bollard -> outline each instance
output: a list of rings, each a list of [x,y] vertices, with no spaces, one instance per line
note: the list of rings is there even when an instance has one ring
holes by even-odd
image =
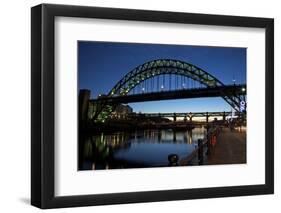
[[[169,155],[168,156],[169,166],[178,166],[178,162],[179,158],[177,154],[171,154]]]
[[[198,157],[199,165],[203,165],[203,148],[202,139],[198,139]]]

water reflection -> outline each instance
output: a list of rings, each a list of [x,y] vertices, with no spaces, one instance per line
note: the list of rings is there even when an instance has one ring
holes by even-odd
[[[137,168],[158,167],[169,166],[168,155],[175,154],[181,158],[186,156],[193,151],[197,143],[197,140],[204,137],[205,132],[206,132],[204,128],[194,128],[196,129],[183,131],[163,130],[144,130],[132,132],[117,132],[109,134],[102,133],[99,135],[93,135],[79,139],[79,170],[117,169],[120,168]]]

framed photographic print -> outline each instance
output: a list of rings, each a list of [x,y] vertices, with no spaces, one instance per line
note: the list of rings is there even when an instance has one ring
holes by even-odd
[[[32,78],[31,204],[41,208],[51,208],[189,199],[266,194],[270,194],[274,192],[274,41],[274,20],[269,18],[245,17],[107,8],[42,4],[31,8]]]

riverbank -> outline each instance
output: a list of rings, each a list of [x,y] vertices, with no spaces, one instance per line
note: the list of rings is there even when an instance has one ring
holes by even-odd
[[[79,132],[83,134],[90,134],[103,132],[108,133],[116,132],[121,131],[133,132],[139,130],[147,130],[151,129],[158,130],[164,130],[171,129],[175,131],[179,131],[190,130],[194,129],[196,127],[206,126],[205,123],[183,122],[176,122],[154,123],[146,123],[125,121],[111,121],[113,122],[99,123],[97,124],[93,123],[82,126],[82,127]]]

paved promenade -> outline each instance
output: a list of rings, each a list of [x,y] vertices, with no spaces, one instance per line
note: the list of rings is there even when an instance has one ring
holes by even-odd
[[[217,142],[215,146],[211,149],[211,154],[207,156],[207,160],[206,164],[210,165],[219,164],[239,164],[246,163],[246,132],[239,132],[235,129],[232,133],[228,128],[224,128],[217,138]]]

